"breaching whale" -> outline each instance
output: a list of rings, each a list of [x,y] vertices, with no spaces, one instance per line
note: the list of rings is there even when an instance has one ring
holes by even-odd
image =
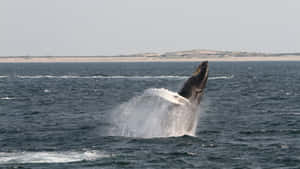
[[[208,61],[204,61],[198,66],[196,70],[192,75],[192,76],[187,79],[181,89],[178,93],[178,95],[174,94],[173,100],[177,100],[172,102],[174,105],[170,107],[167,116],[163,122],[162,126],[181,126],[176,128],[182,128],[185,133],[186,134],[190,133],[194,133],[196,128],[197,124],[198,113],[197,113],[201,99],[202,95],[203,95],[205,86],[208,79]],[[174,121],[174,113],[181,113],[180,122],[176,120]],[[164,127],[167,128],[173,128],[171,127]],[[168,100],[167,98],[164,99]]]
[[[184,84],[182,88],[178,93],[180,95],[189,100],[192,104],[196,105],[200,103],[208,77],[208,61],[205,61],[201,63],[193,74]]]
[[[198,66],[196,70],[188,80],[186,80],[186,81],[181,89],[178,93],[181,96],[189,100],[189,102],[188,106],[190,110],[188,114],[186,114],[186,120],[190,122],[186,123],[185,122],[186,126],[185,127],[187,132],[191,132],[195,131],[197,124],[197,112],[202,96],[203,95],[205,86],[208,79],[208,61],[204,61]]]
[[[152,88],[145,90],[143,94],[133,98],[129,101],[119,106],[112,114],[113,124],[115,125],[110,132],[114,135],[118,135],[132,137],[141,137],[145,138],[158,137],[164,137],[188,135],[195,135],[200,107],[199,105],[201,100],[208,77],[208,62],[206,61],[200,64],[195,71],[184,83],[181,89],[177,92],[173,92],[167,89],[162,89]]]
[[[198,106],[196,105],[200,104],[201,98],[204,92],[204,88],[205,88],[208,77],[208,61],[204,61],[198,66],[196,70],[192,75],[192,76],[187,79],[184,84],[180,91],[177,93],[168,92],[169,97],[157,93],[157,95],[170,102],[176,105],[187,105],[185,104],[193,105],[193,107]]]

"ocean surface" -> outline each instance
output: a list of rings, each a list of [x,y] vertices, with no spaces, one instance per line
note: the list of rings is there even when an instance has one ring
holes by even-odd
[[[181,129],[179,125],[188,123],[189,112],[174,113],[172,107],[180,106],[173,97],[182,86],[184,82],[193,72],[199,63],[191,63],[46,63],[40,64],[34,63],[0,64],[0,168],[43,169],[41,168],[62,169],[68,168],[77,169],[89,169],[100,168],[119,169],[128,168],[132,169],[151,168],[205,168],[210,169],[229,168],[244,169],[248,168],[263,169],[293,169],[300,168],[300,62],[209,62],[209,77],[202,102],[197,111],[195,131],[188,133]],[[176,123],[176,125],[161,125],[167,123]]]

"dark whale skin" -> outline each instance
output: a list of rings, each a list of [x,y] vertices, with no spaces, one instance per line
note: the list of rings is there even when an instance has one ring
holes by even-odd
[[[208,61],[204,61],[198,66],[196,70],[193,74],[184,84],[182,88],[178,93],[182,96],[188,99],[191,103],[195,104],[199,104],[205,88],[208,77]]]

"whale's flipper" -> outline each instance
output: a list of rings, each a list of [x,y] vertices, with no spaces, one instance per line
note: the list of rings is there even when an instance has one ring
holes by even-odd
[[[182,96],[190,100],[191,103],[194,103],[199,104],[208,78],[208,61],[205,61],[201,63],[191,77],[185,82],[183,87],[182,88],[178,93]]]
[[[177,93],[169,91],[170,90],[164,89],[152,89],[151,92],[157,96],[165,100],[174,105],[189,105],[190,103],[190,101],[184,97],[183,97]]]

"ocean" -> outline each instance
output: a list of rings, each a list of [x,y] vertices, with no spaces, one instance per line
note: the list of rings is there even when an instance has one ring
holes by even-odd
[[[192,132],[186,133],[180,126],[189,122],[189,112],[183,111],[174,113],[170,107],[179,106],[172,98],[199,64],[195,62],[175,63],[159,63],[0,63],[0,168],[40,169],[44,168],[59,169],[92,169],[96,168],[119,169],[128,168],[132,169],[185,168],[192,168],[213,169],[226,168],[244,169],[248,168],[263,169],[293,169],[300,168],[300,62],[209,62],[209,77],[203,98],[195,117],[197,124]],[[166,123],[173,125],[160,125]]]

